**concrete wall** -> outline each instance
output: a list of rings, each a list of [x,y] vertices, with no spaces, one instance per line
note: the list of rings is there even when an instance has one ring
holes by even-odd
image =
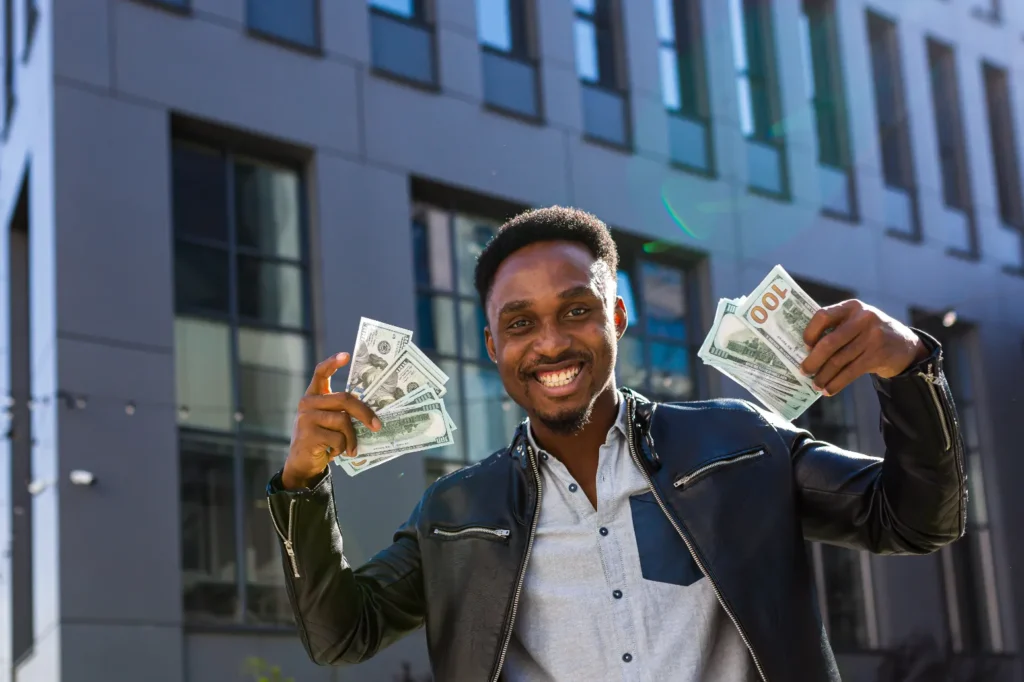
[[[998,219],[979,62],[985,57],[1012,69],[1020,159],[1024,158],[1024,10],[1006,1],[1007,24],[997,29],[970,17],[971,0],[907,0],[878,3],[899,20],[926,241],[914,246],[884,235],[882,186],[862,1],[840,2],[842,48],[861,221],[855,225],[820,216],[815,166],[817,144],[804,99],[794,0],[776,1],[776,27],[793,201],[783,202],[748,194],[744,144],[738,122],[726,2],[703,1],[718,180],[689,175],[668,166],[667,119],[660,99],[652,2],[623,2],[636,153],[627,154],[581,140],[580,88],[574,70],[571,2],[538,2],[544,125],[533,125],[483,110],[473,0],[437,2],[441,93],[410,88],[368,73],[367,11],[359,1],[322,2],[323,54],[301,52],[253,37],[244,30],[244,0],[194,0],[191,14],[181,15],[135,0],[54,0],[41,3],[43,20],[30,61],[19,67],[16,121],[1,154],[0,207],[10,216],[26,159],[32,158],[33,338],[39,392],[60,386],[94,395],[138,397],[167,405],[174,402],[169,141],[171,114],[210,121],[306,149],[314,243],[315,330],[319,357],[350,347],[360,314],[414,326],[408,177],[419,176],[527,205],[574,204],[593,211],[619,229],[682,244],[709,256],[707,303],[751,289],[776,262],[798,276],[841,287],[905,320],[911,308],[956,311],[979,327],[988,444],[985,455],[1007,641],[1021,648],[1014,624],[1024,622],[1024,594],[1013,594],[1011,567],[1024,564],[1024,550],[1008,520],[1024,518],[1024,501],[1011,492],[1024,482],[1024,465],[1014,444],[1024,441],[1021,421],[1024,326],[1024,280],[999,271],[992,245]],[[60,413],[51,406],[36,412],[38,472],[64,481],[35,498],[37,653],[19,672],[20,680],[230,680],[246,656],[259,652],[299,680],[390,680],[405,659],[427,669],[422,636],[413,636],[359,669],[327,670],[311,665],[293,636],[187,632],[182,626],[176,428],[173,414],[137,412],[130,418],[113,403]],[[934,232],[941,196],[924,39],[929,34],[955,43],[972,183],[979,218],[982,259],[974,263],[947,257]],[[351,561],[358,563],[386,544],[423,489],[422,467],[411,457],[399,475],[385,466],[362,475],[357,486],[339,478],[338,509]],[[935,557],[873,560],[882,642],[888,646],[919,629],[943,633],[939,564]],[[878,449],[875,399],[865,385],[856,386],[862,444]],[[67,486],[67,470],[94,470],[100,483],[89,490]],[[664,195],[702,238],[681,231],[661,205]],[[845,660],[854,679],[870,679],[871,657]]]

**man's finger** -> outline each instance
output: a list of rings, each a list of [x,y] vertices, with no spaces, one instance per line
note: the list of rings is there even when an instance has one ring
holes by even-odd
[[[824,388],[824,394],[827,396],[834,396],[858,378],[867,372],[868,368],[867,363],[868,358],[866,354],[862,354],[854,361],[846,365],[837,376],[830,381]]]
[[[848,365],[858,360],[865,351],[867,342],[864,336],[859,336],[835,353],[814,376],[814,385],[820,390],[828,386],[833,380],[837,378]]]
[[[328,394],[331,393],[331,378],[336,371],[347,364],[350,358],[349,353],[342,352],[334,355],[320,362],[316,367],[310,384],[306,391],[305,396]]]
[[[848,321],[839,324],[832,332],[814,344],[810,353],[801,365],[801,370],[808,376],[815,376],[832,356],[855,338],[860,330]],[[818,318],[816,314],[812,321]]]
[[[318,427],[342,433],[345,439],[345,447],[350,455],[354,454],[357,438],[351,417],[347,412],[341,411],[315,410],[310,415],[313,421]]]
[[[345,435],[338,431],[328,429],[318,426],[311,432],[312,440],[325,450],[329,447],[328,461],[339,455],[349,446]]]
[[[828,329],[836,327],[853,312],[855,301],[847,301],[835,305],[822,308],[814,314],[804,331],[803,337],[806,344],[813,347]]]
[[[375,432],[381,427],[381,423],[372,409],[358,398],[350,393],[342,392],[329,393],[331,394],[311,396],[304,401],[309,409],[335,411],[345,411]]]

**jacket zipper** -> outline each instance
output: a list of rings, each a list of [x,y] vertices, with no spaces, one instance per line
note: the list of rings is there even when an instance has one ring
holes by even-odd
[[[268,495],[268,509],[274,526],[284,545],[286,553],[289,556],[294,578],[300,578],[292,539],[292,535],[294,518],[294,509],[296,501],[294,498],[289,500],[287,534],[282,532],[275,516]]]
[[[723,458],[709,463],[688,474],[677,479],[672,485],[676,488],[681,488],[687,485],[706,473],[724,465],[733,464],[765,455],[765,449],[759,449],[757,450]]]
[[[456,537],[470,533],[481,533],[493,535],[500,538],[508,538],[510,535],[510,531],[506,529],[498,529],[482,527],[470,527],[454,530],[449,530],[436,527],[431,531],[435,535],[445,537]]]
[[[962,453],[953,441],[949,427],[949,421],[943,402],[939,396],[937,386],[942,386],[939,378],[934,372],[934,363],[930,362],[927,367],[927,372],[918,372],[918,374],[928,385],[942,428],[945,440],[945,450],[949,451],[952,447],[956,460],[961,490],[965,486],[966,479]],[[966,527],[967,506],[961,499],[960,530],[961,535]]]
[[[538,523],[542,495],[541,478],[536,463],[532,447],[527,444],[526,449],[537,486],[537,498],[535,504],[533,517],[526,550],[517,580],[517,584],[508,618],[505,625],[506,631],[504,641],[501,648],[496,669],[490,682],[498,682],[507,653],[511,638],[515,619],[525,577],[526,569],[531,554]]]
[[[934,366],[930,362],[927,367],[927,372],[918,372],[918,375],[927,382],[940,422],[945,440],[945,450],[948,451],[952,445],[952,441],[944,409],[936,387],[939,382],[939,380],[934,373]]]
[[[744,643],[749,650],[761,679],[767,682],[767,678],[756,655],[746,635],[732,611],[725,602],[717,585],[709,574],[705,566],[695,551],[690,541],[668,510],[649,474],[642,464],[635,448],[633,428],[635,404],[633,398],[628,398],[628,421],[627,438],[630,454],[646,480],[656,501],[670,523],[679,535],[704,576],[708,579],[719,602],[736,627]]]

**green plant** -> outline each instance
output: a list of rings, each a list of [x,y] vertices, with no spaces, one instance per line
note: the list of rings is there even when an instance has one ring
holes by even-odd
[[[243,674],[247,676],[254,682],[296,682],[293,677],[283,677],[280,667],[275,665],[271,665],[261,658],[257,657],[248,657],[245,662],[242,670]]]

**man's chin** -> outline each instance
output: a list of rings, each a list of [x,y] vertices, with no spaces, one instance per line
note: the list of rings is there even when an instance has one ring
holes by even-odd
[[[578,433],[589,423],[592,411],[591,406],[582,407],[551,414],[545,414],[539,413],[535,415],[534,419],[542,424],[546,428],[559,435],[574,435]]]

